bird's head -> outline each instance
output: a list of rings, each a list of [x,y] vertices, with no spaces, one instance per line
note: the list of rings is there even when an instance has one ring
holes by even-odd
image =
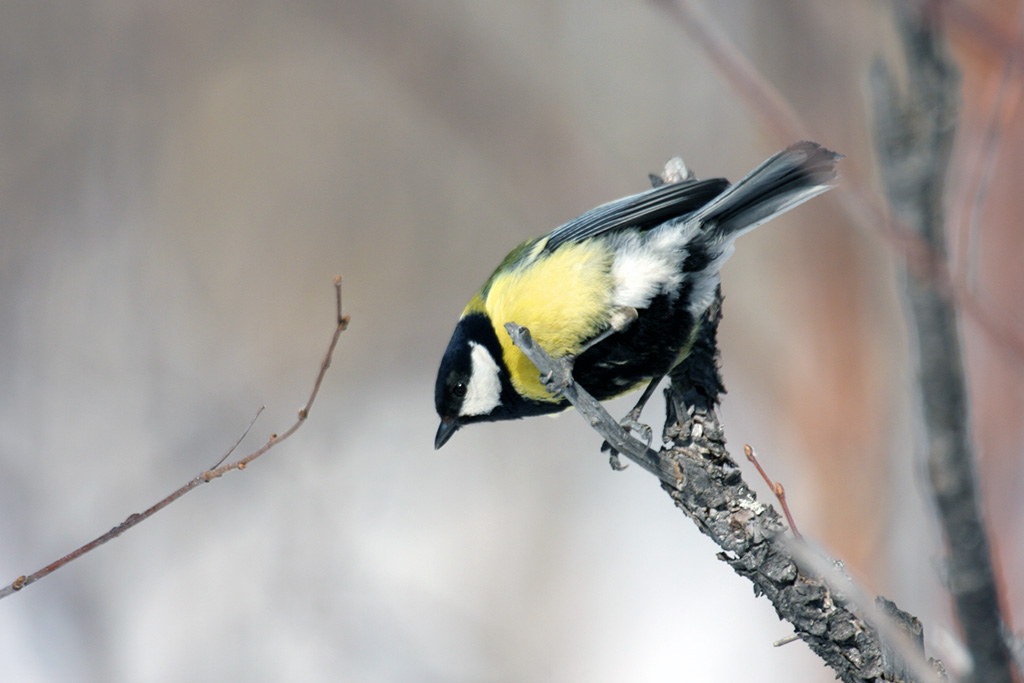
[[[503,360],[501,348],[489,319],[484,314],[474,313],[465,316],[459,321],[441,361],[435,386],[435,406],[441,421],[435,439],[435,448],[442,447],[461,426],[472,422],[504,419],[509,406],[507,399],[511,386]]]

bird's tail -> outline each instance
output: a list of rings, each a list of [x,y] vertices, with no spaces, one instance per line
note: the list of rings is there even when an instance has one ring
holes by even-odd
[[[813,142],[804,141],[793,144],[767,160],[745,177],[727,189],[706,205],[693,217],[704,224],[715,241],[730,242],[736,237],[828,190],[833,186],[837,176],[836,163],[843,156]]]

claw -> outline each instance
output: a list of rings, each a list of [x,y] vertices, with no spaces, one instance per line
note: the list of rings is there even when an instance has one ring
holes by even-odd
[[[628,467],[628,463],[623,463],[620,458],[619,453],[615,450],[609,447],[609,465],[613,471],[623,471]]]
[[[609,452],[609,464],[614,471],[622,471],[628,467],[628,463],[623,463],[618,455],[620,455],[618,451],[614,449],[608,441],[604,441],[601,446],[601,452]]]
[[[609,463],[611,467],[615,471],[620,471],[624,470],[628,467],[628,463],[624,463],[620,460],[618,452],[612,450],[609,457]]]
[[[648,425],[638,421],[640,411],[633,409],[618,423],[625,429],[630,432],[636,432],[645,440],[646,447],[650,448],[653,438],[653,429]]]

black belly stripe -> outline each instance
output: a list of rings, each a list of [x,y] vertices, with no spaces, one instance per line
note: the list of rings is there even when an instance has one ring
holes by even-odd
[[[686,305],[691,287],[685,280],[675,295],[661,294],[654,297],[648,307],[639,311],[639,318],[627,329],[610,337],[584,353],[577,359],[573,372],[574,379],[598,400],[607,400],[636,385],[667,373],[676,362],[680,351],[688,342],[695,322]]]

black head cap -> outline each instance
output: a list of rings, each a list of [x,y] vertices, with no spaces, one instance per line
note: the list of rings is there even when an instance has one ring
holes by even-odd
[[[440,448],[465,423],[497,419],[511,386],[503,362],[501,348],[489,319],[483,314],[476,313],[465,316],[459,321],[441,361],[435,385],[435,406],[441,422],[435,438],[435,448]],[[476,405],[468,405],[466,400],[475,401]]]
[[[435,384],[435,406],[441,422],[435,437],[435,449],[442,447],[461,425],[460,417],[464,400],[468,390],[472,368],[469,344],[459,323],[442,358]]]

